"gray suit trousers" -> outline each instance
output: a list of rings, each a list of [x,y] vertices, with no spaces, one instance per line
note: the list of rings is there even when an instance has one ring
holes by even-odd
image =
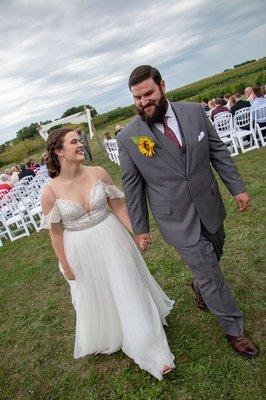
[[[219,265],[219,260],[221,256],[224,239],[223,225],[216,234],[210,234],[202,225],[199,241],[194,245],[187,247],[178,247],[177,250],[181,257],[191,270],[193,275],[193,281],[195,289],[202,297],[209,310],[218,318],[219,322],[227,334],[234,336],[238,336],[243,334],[243,330],[244,322],[242,314],[233,297],[225,281],[222,270]]]

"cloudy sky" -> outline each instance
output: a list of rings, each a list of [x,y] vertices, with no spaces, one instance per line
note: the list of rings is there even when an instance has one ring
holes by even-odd
[[[243,61],[265,56],[265,0],[222,0],[218,2],[209,0],[22,0],[0,0],[1,23],[0,28],[0,143],[13,138],[19,129],[33,122],[59,118],[66,109],[83,104],[94,105],[100,114],[116,107],[133,103],[127,85],[127,80],[132,68],[142,64],[152,64],[159,68],[166,81],[168,90],[175,88],[221,71]]]

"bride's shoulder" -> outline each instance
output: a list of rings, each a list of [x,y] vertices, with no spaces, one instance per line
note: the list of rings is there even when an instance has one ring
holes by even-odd
[[[41,191],[41,204],[43,212],[46,214],[52,209],[56,201],[56,198],[54,190],[49,182]]]
[[[97,178],[98,180],[102,180],[105,183],[109,185],[113,185],[113,182],[110,176],[106,170],[100,166],[96,166],[94,167],[96,172]]]
[[[106,172],[102,167],[98,166],[83,166],[84,173],[91,177],[95,176],[95,179],[102,179],[106,174]]]
[[[84,167],[86,172],[90,177],[94,176],[95,178],[95,180],[100,180],[107,184],[113,184],[111,177],[109,175],[105,169],[100,166],[96,166],[92,167],[88,166]]]

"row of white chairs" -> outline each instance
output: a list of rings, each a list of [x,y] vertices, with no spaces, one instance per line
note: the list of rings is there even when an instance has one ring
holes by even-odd
[[[261,146],[265,146],[266,142],[263,134],[266,127],[260,127],[260,121],[266,121],[266,105],[258,107],[255,111],[253,116],[250,110],[250,106],[236,111],[234,116],[228,112],[222,112],[214,116],[213,124],[222,141],[226,144],[230,152],[231,156],[235,156],[239,154],[239,148],[242,153],[258,148]]]
[[[235,156],[239,154],[239,149],[243,153],[265,145],[266,142],[263,134],[266,127],[260,127],[260,120],[266,121],[266,105],[257,108],[253,116],[250,111],[250,106],[236,111],[234,116],[229,112],[222,112],[214,116],[214,121],[212,122],[217,132],[221,139],[227,146],[231,156]],[[116,139],[110,139],[105,144],[107,154],[110,160],[120,165],[118,145]]]
[[[41,214],[40,196],[42,187],[45,186],[50,179],[46,171],[42,171],[37,173],[35,177],[27,177],[23,178],[15,184],[11,191],[4,190],[0,191],[0,246],[3,245],[2,240],[4,238],[13,241],[25,236],[29,236],[32,230],[39,232],[40,228]]]

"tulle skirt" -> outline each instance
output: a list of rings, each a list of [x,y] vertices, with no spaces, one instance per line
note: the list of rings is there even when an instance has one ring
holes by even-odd
[[[152,276],[131,236],[114,215],[110,214],[106,219],[97,225],[86,230],[64,232],[64,246],[67,259],[77,279],[69,282],[73,304],[76,312],[76,328],[74,357],[78,358],[92,353],[112,353],[121,349],[143,369],[148,371],[161,381],[163,368],[166,364],[174,369],[174,357],[170,351],[162,325],[167,323],[165,318],[169,313],[173,306],[174,301],[170,300]]]

